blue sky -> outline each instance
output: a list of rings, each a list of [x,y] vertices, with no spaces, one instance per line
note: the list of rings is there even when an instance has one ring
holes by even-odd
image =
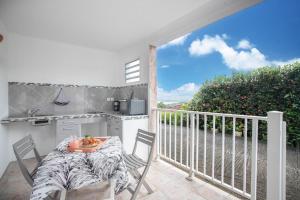
[[[158,48],[157,55],[158,79],[158,100],[166,102],[178,102],[190,100],[193,95],[206,80],[209,80],[219,75],[230,75],[237,71],[249,71],[267,65],[272,66],[285,64],[300,60],[300,0],[266,0],[261,3],[241,11],[233,15],[186,35],[176,39]]]

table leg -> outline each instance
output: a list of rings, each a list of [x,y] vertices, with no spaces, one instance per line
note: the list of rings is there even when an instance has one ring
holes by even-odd
[[[64,189],[61,191],[60,200],[65,200],[66,198],[66,190]]]
[[[104,200],[115,200],[115,188],[116,180],[112,178],[109,180],[110,188],[110,197]]]

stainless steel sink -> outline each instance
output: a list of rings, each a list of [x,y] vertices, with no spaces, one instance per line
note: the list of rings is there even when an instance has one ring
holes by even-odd
[[[33,117],[40,117],[49,116],[53,116],[55,114],[38,114]]]
[[[86,113],[89,114],[100,114],[105,112],[99,111],[90,111]]]

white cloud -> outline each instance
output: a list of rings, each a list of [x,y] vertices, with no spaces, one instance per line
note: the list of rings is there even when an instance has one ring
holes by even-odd
[[[158,101],[167,102],[185,102],[191,100],[194,94],[199,90],[200,87],[201,86],[194,83],[187,83],[175,89],[167,91],[162,88],[159,87],[158,90]]]
[[[164,65],[160,66],[160,68],[169,68],[171,66],[167,65]]]
[[[268,60],[264,54],[260,52],[257,48],[252,47],[251,43],[246,40],[242,40],[238,43],[239,49],[229,46],[226,42],[227,36],[221,35],[223,36],[216,35],[213,37],[206,34],[202,40],[198,39],[194,40],[189,47],[189,51],[190,55],[195,56],[202,56],[217,52],[221,54],[223,59],[224,64],[226,64],[229,68],[237,70],[249,70],[256,69],[260,67],[271,65],[279,65],[288,63],[292,63],[294,61],[300,60],[300,58],[295,58],[290,60],[284,61]]]
[[[242,39],[244,40],[240,40],[237,46],[238,49],[251,49],[252,47],[252,46],[248,40]]]
[[[224,39],[229,39],[229,36],[227,34],[223,33],[222,36]]]
[[[291,64],[295,62],[300,62],[300,58],[295,58],[285,61],[278,61],[280,60],[276,61],[274,61],[272,62],[276,65],[284,65]]]
[[[160,46],[159,49],[163,49],[168,47],[173,46],[183,45],[187,38],[190,34],[190,33],[183,36],[177,38],[165,44]]]

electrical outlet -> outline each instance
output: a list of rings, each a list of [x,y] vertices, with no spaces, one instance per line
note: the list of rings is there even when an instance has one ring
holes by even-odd
[[[111,101],[114,101],[114,99],[115,98],[111,97]]]
[[[110,100],[110,98],[107,98],[108,103]]]

